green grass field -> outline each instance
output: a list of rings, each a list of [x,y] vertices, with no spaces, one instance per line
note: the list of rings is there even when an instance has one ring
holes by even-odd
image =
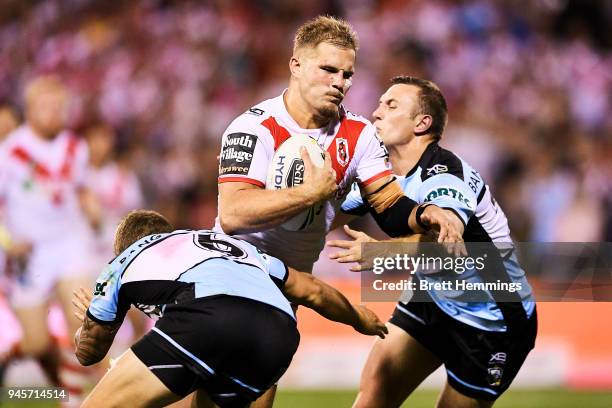
[[[547,389],[545,390],[518,390],[509,392],[502,396],[495,405],[495,408],[539,408],[543,407],[566,408],[612,408],[612,391],[602,392],[578,392],[559,389]],[[335,408],[350,407],[354,398],[356,391],[314,391],[280,391],[276,399],[274,408]],[[410,397],[402,407],[419,408],[430,408],[434,406],[438,392],[425,390],[417,392]],[[53,404],[23,402],[19,403],[6,403],[0,403],[3,408],[49,408],[58,406]]]
[[[548,390],[522,390],[510,391],[501,397],[495,405],[495,408],[539,408],[544,407],[567,408],[612,408],[612,391],[604,392],[577,392],[558,389],[550,389]],[[274,408],[324,408],[351,407],[356,391],[279,391]],[[438,392],[425,390],[415,392],[401,407],[419,408],[434,407]]]

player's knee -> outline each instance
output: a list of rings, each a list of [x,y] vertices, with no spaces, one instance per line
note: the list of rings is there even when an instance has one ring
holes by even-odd
[[[391,406],[386,393],[382,392],[373,388],[368,388],[359,392],[352,407],[353,408],[376,408],[387,407]]]
[[[366,388],[383,389],[387,384],[391,384],[397,380],[396,370],[394,368],[394,363],[391,358],[384,353],[384,351],[376,350],[376,357],[371,357],[366,364],[362,373],[361,380],[361,386]]]
[[[376,364],[369,367],[363,371],[361,378],[359,392],[353,407],[365,408],[382,407],[389,406],[390,402],[389,398],[391,398],[393,391],[390,386],[392,379],[389,375],[389,370],[385,369],[384,364]]]

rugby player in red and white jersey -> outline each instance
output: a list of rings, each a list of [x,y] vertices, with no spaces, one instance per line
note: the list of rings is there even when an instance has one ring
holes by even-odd
[[[324,244],[324,239],[342,199],[354,181],[358,182],[363,196],[373,208],[373,214],[389,235],[398,236],[420,231],[432,226],[440,230],[440,242],[455,242],[461,240],[453,215],[435,206],[419,208],[416,203],[406,197],[392,175],[385,148],[369,121],[346,110],[341,103],[351,84],[358,44],[356,34],[348,23],[331,17],[320,16],[300,26],[295,36],[293,54],[289,62],[290,75],[289,86],[280,96],[260,103],[235,119],[224,133],[220,157],[218,217],[215,228],[248,241],[300,271],[310,271]],[[300,186],[279,190],[264,190],[269,164],[276,150],[287,137],[312,137],[327,153],[323,169],[313,166],[307,154],[302,152],[305,168],[304,182]],[[280,224],[314,205],[318,214],[310,225],[299,231],[289,231]],[[257,407],[271,406],[271,392],[255,403]]]
[[[71,313],[72,289],[87,283],[91,267],[91,245],[92,227],[99,225],[99,210],[95,200],[84,184],[88,157],[87,145],[64,128],[69,96],[67,89],[56,77],[44,76],[35,79],[28,85],[25,94],[25,124],[10,133],[0,147],[0,197],[4,206],[2,223],[6,226],[10,239],[5,242],[4,249],[13,262],[9,300],[22,327],[23,336],[14,355],[27,355],[37,359],[54,384],[71,385],[59,380],[59,351],[56,343],[49,334],[47,323],[49,300],[54,292],[63,310],[69,332],[76,330],[80,324]]]
[[[216,228],[256,244],[263,250],[283,259],[287,264],[299,270],[310,271],[324,244],[324,239],[343,197],[354,181],[358,181],[363,194],[375,210],[390,235],[401,235],[409,231],[423,231],[416,220],[417,204],[406,197],[393,179],[385,148],[369,121],[346,110],[341,103],[351,84],[358,44],[356,34],[347,22],[330,17],[320,16],[302,25],[295,34],[293,55],[289,63],[291,75],[288,88],[278,97],[264,101],[241,115],[231,123],[223,135],[219,171],[219,201]],[[303,185],[281,190],[264,190],[268,167],[276,149],[289,137],[312,137],[328,153],[324,169],[312,166],[308,157],[303,155],[307,167]],[[450,241],[460,239],[448,213],[438,207],[430,206],[424,210],[422,220],[441,229],[440,239]],[[279,225],[311,206],[316,206],[318,214],[310,225],[299,231],[289,231]]]

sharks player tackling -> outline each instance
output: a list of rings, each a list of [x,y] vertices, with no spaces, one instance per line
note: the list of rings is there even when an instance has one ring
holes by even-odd
[[[497,259],[481,273],[471,270],[462,274],[462,279],[473,284],[489,280],[494,268],[501,280],[519,284],[522,289],[501,299],[492,292],[483,294],[488,298],[480,302],[463,302],[460,294],[439,290],[416,291],[410,300],[399,302],[389,322],[389,335],[385,340],[375,342],[362,373],[360,388],[354,407],[399,407],[421,382],[442,364],[446,367],[447,381],[437,403],[437,407],[489,407],[510,385],[534,345],[537,329],[536,307],[529,285],[512,249],[502,257],[494,250]],[[392,79],[390,88],[383,94],[374,115],[374,125],[389,151],[394,172],[407,196],[423,206],[429,203],[452,211],[466,243],[493,243],[510,247],[512,242],[506,217],[477,171],[456,155],[438,145],[447,121],[446,102],[438,87],[430,81],[411,77],[397,77]],[[328,245],[344,249],[330,256],[341,262],[361,261],[361,243],[375,241],[367,235],[344,227],[354,241],[329,241]],[[371,210],[357,189],[353,189],[342,205],[342,212],[361,216]],[[416,279],[435,283],[435,277],[416,271]],[[406,237],[407,242],[419,237]]]

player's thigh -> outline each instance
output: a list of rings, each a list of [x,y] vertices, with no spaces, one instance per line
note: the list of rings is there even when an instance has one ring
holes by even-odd
[[[385,339],[377,339],[368,357],[362,373],[359,394],[353,407],[390,407],[399,406],[410,393],[428,376],[439,367],[442,363],[438,358],[414,338],[404,330],[393,324],[388,323],[389,333]]]
[[[135,407],[161,407],[177,401],[181,398],[174,394],[136,357],[129,348],[118,360],[114,366],[105,375],[95,387],[83,403],[82,407]]]
[[[47,325],[48,307],[47,302],[32,306],[21,308],[15,308],[14,312],[21,325],[22,330],[21,351],[28,355],[39,355],[45,352],[49,347],[51,340]]]
[[[447,382],[446,383],[443,390],[439,397],[436,407],[439,408],[487,408],[492,407],[494,402],[472,398],[461,393],[455,389]]]

